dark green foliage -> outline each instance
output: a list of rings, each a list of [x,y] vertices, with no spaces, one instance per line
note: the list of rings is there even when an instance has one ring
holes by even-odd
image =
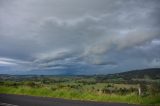
[[[27,81],[22,84],[29,87],[42,87],[41,83],[40,83],[33,81]]]
[[[154,82],[156,83],[152,83],[149,88],[150,94],[154,96],[159,95],[160,93],[160,82]]]
[[[141,90],[141,96],[145,96],[147,92],[147,85],[143,83],[141,83],[140,82],[139,87]]]

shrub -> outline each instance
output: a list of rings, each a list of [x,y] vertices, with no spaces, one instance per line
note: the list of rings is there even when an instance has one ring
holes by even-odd
[[[159,95],[160,91],[160,83],[158,82],[154,82],[156,83],[152,83],[149,88],[149,91],[151,95],[156,96],[154,95]]]

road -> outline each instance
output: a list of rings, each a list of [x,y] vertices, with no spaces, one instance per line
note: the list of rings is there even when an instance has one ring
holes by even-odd
[[[137,105],[132,105],[120,103],[111,103],[99,102],[85,101],[71,100],[67,100],[55,98],[41,97],[28,96],[20,95],[16,95],[4,94],[0,94],[0,106],[139,106]]]

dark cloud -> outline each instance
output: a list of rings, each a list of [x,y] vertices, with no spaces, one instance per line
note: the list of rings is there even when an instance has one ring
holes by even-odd
[[[9,68],[10,72],[23,73],[20,71],[24,69],[24,73],[30,71],[38,72],[38,70],[49,72],[50,71],[61,71],[58,73],[90,74],[99,73],[99,74],[140,68],[157,67],[159,66],[160,40],[160,17],[159,10],[160,0],[118,0],[116,1],[110,0],[49,0],[45,1],[41,0],[16,0],[12,1],[8,0],[0,0],[0,67],[4,67]],[[0,73],[5,73],[2,69]]]
[[[96,62],[92,64],[97,65],[107,65],[116,66],[118,64],[115,62]]]

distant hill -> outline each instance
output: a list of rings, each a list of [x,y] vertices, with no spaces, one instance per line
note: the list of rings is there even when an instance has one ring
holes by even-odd
[[[124,72],[112,74],[104,75],[98,75],[95,77],[97,82],[102,82],[106,83],[104,82],[117,83],[126,83],[131,84],[144,83],[148,83],[156,81],[160,81],[160,68],[152,68],[148,69],[135,70]]]
[[[160,79],[160,68],[152,68],[148,69],[136,70],[124,72],[121,73],[111,74],[108,76],[116,77],[120,77],[126,79]]]
[[[30,80],[40,78],[47,78],[56,77],[63,78],[67,77],[78,78],[85,78],[83,79],[90,78],[94,78],[100,82],[105,82],[110,80],[111,78],[111,81],[124,81],[137,80],[142,81],[148,79],[154,80],[159,79],[160,81],[160,68],[151,68],[149,69],[134,70],[130,71],[124,72],[112,74],[104,75],[76,75],[69,76],[49,75],[14,75],[0,74],[0,78],[1,82],[3,80],[18,80],[16,81],[23,80]]]

